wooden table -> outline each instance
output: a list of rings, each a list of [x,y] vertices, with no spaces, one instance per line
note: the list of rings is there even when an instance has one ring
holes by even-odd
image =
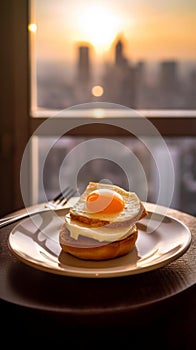
[[[35,269],[21,262],[9,251],[7,243],[9,234],[15,224],[0,229],[0,299],[1,315],[8,316],[8,321],[3,323],[3,330],[10,329],[10,321],[15,339],[22,340],[22,334],[34,335],[33,340],[38,337],[50,342],[54,338],[56,342],[62,340],[62,333],[65,344],[70,339],[76,346],[89,339],[94,339],[97,346],[107,339],[109,346],[128,344],[140,347],[142,340],[146,345],[160,349],[154,341],[155,337],[160,340],[161,349],[195,349],[196,343],[196,300],[195,296],[196,266],[196,219],[188,214],[172,209],[168,209],[167,215],[177,218],[187,225],[192,235],[192,242],[186,253],[166,266],[159,269],[136,275],[113,278],[96,279],[69,277],[53,274]],[[156,207],[149,202],[147,210],[152,210]]]

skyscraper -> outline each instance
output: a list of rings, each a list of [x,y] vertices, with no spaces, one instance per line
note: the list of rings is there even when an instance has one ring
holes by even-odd
[[[114,64],[106,67],[103,77],[102,83],[105,91],[104,97],[110,102],[119,104],[127,106],[133,108],[135,108],[136,93],[135,88],[135,82],[136,76],[135,71],[135,67],[129,62],[124,53],[124,41],[120,38],[115,42],[114,49]]]
[[[115,47],[115,65],[119,67],[124,66],[127,62],[127,61],[124,55],[124,45],[121,39],[119,39],[116,44]]]
[[[161,63],[160,76],[160,84],[162,89],[168,90],[175,89],[178,85],[178,71],[177,62],[172,60],[171,61],[167,60],[169,61],[164,61]]]
[[[86,45],[82,45],[78,47],[78,81],[82,83],[88,82],[90,79],[90,62],[89,51],[89,47]]]
[[[159,104],[160,108],[176,108],[176,106],[180,104],[179,103],[180,84],[178,74],[178,65],[177,61],[172,60],[169,60],[161,62],[160,67],[159,88]]]
[[[77,72],[75,84],[74,89],[75,96],[75,100],[79,103],[84,103],[89,102],[92,96],[91,95],[91,77],[90,56],[90,46],[86,44],[84,44],[77,47]]]

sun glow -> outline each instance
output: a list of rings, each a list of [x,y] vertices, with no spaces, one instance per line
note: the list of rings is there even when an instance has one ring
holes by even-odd
[[[81,38],[83,40],[89,41],[93,45],[95,49],[98,53],[103,52],[108,50],[112,42],[116,36],[121,30],[121,21],[119,17],[115,15],[112,11],[102,7],[97,6],[93,6],[88,8],[79,15],[78,21],[78,25]]]

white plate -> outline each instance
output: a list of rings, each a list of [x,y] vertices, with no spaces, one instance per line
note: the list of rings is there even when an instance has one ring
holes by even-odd
[[[22,262],[34,268],[48,272],[68,276],[94,278],[115,277],[142,273],[162,267],[177,259],[185,253],[191,244],[191,234],[187,226],[180,221],[171,217],[149,212],[148,216],[140,221],[136,246],[130,253],[122,257],[98,262],[81,260],[63,252],[59,244],[59,232],[64,220],[65,211],[50,212],[39,214],[27,219],[16,225],[9,235],[8,246],[12,253]]]

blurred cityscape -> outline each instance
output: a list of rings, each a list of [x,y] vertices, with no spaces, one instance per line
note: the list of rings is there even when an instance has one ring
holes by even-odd
[[[45,109],[62,109],[79,104],[91,102],[110,102],[136,109],[196,109],[196,63],[191,66],[181,63],[176,60],[164,60],[158,63],[156,69],[152,66],[149,70],[149,62],[141,61],[134,63],[127,59],[123,40],[119,38],[114,45],[113,56],[113,61],[102,64],[104,69],[96,70],[91,59],[91,47],[87,45],[81,45],[77,47],[77,54],[75,65],[67,68],[65,63],[57,62],[51,63],[43,62],[37,64],[37,106]],[[39,140],[37,157],[39,173],[38,175],[39,181],[36,201],[43,201],[45,192],[49,198],[59,192],[59,173],[61,168],[64,178],[64,182],[71,185],[73,181],[73,175],[81,161],[83,165],[77,175],[77,183],[80,193],[84,190],[89,181],[99,181],[104,178],[128,190],[128,179],[119,165],[124,157],[124,161],[130,162],[125,155],[117,151],[115,157],[116,163],[103,158],[93,160],[89,162],[85,161],[88,150],[88,143],[86,151],[74,153],[73,157],[67,157],[76,146],[87,140],[84,138],[64,137],[57,142],[45,160],[45,153],[51,141],[40,137]],[[177,138],[171,137],[166,140],[172,159],[175,173],[175,185],[171,207],[184,211],[193,215],[196,215],[196,169],[195,165],[196,149],[195,139],[185,137]],[[159,200],[159,204],[167,205],[164,196],[168,196],[168,182],[165,150],[158,147],[152,151],[158,153],[159,164],[155,165],[152,157],[139,140],[134,140],[130,138],[123,138],[118,141],[129,148],[141,165],[146,177],[148,190],[147,197],[143,196],[145,191],[142,186],[144,185],[134,165],[129,175],[133,180],[133,190],[137,192],[142,200],[156,202],[159,189],[157,185],[159,176],[156,167],[163,172],[165,194]],[[99,86],[98,93],[93,94],[91,89],[95,86]],[[93,151],[97,155],[96,145]],[[44,184],[41,182],[44,176]]]
[[[108,150],[102,151],[102,156],[98,157],[95,155],[100,154],[100,143],[95,140],[91,145],[89,150],[88,138],[82,137],[70,137],[66,136],[59,139],[48,153],[49,146],[52,138],[40,137],[36,149],[36,158],[39,165],[38,179],[39,179],[38,187],[33,188],[34,198],[34,203],[44,201],[46,196],[51,199],[59,192],[60,188],[67,184],[75,188],[76,185],[81,195],[90,180],[98,182],[107,179],[112,183],[118,185],[127,190],[131,190],[136,192],[142,200],[168,206],[168,199],[171,195],[169,183],[167,163],[168,159],[168,154],[166,149],[157,143],[150,152],[142,142],[138,139],[127,137],[116,137],[114,140],[119,142],[119,150],[109,146],[109,158],[108,155]],[[196,169],[195,165],[196,153],[196,145],[195,138],[179,137],[181,138],[170,137],[165,139],[173,165],[175,177],[174,190],[172,194],[172,199],[170,207],[180,210],[195,216],[196,212]],[[159,196],[160,176],[161,174],[161,185],[164,190],[161,196]],[[88,157],[89,151],[95,156],[89,162]],[[129,170],[123,169],[122,164],[128,165]],[[126,153],[129,148],[130,154]],[[154,156],[157,160],[155,164]]]
[[[77,56],[75,60],[75,66],[67,67],[65,62],[38,62],[37,67],[37,104],[39,108],[62,109],[78,104],[95,101],[115,103],[135,109],[196,109],[196,62],[190,64],[176,60],[164,60],[153,65],[145,60],[134,62],[127,58],[125,52],[125,45],[122,38],[118,38],[113,46],[113,58],[112,62],[102,63],[102,69],[97,70],[96,64],[92,59],[92,47],[86,44],[77,46]],[[101,86],[102,92],[94,95],[92,92],[92,87],[97,85]]]

